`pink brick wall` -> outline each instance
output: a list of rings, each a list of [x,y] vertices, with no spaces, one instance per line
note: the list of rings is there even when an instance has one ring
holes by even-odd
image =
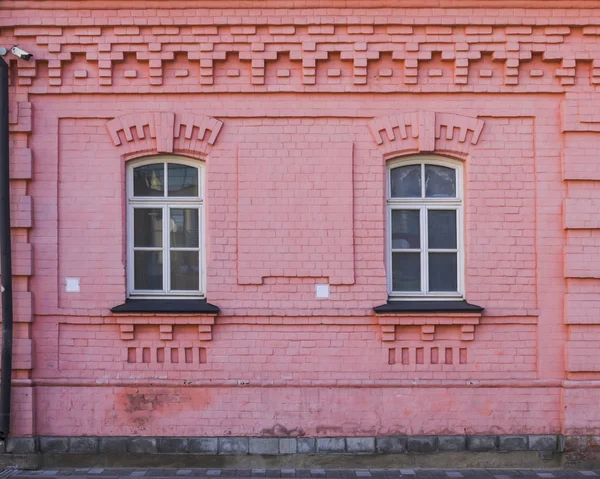
[[[403,1],[366,2],[266,1],[260,9],[213,1],[199,5],[177,0],[154,10],[137,1],[112,11],[94,0],[82,5],[8,0],[0,4],[0,33],[4,45],[18,44],[35,55],[30,63],[11,59],[11,159],[15,302],[15,435],[317,435],[543,433],[591,434],[600,432],[600,419],[586,412],[597,403],[595,384],[600,377],[599,335],[600,251],[598,211],[600,120],[596,90],[600,80],[600,11],[552,1],[537,9],[480,6],[461,0],[446,9]],[[161,152],[196,158],[205,166],[207,300],[222,310],[218,316],[113,314],[109,310],[126,299],[125,171],[127,160]],[[372,308],[386,302],[385,226],[386,159],[417,153],[448,155],[464,163],[465,299],[486,309],[481,316],[438,314],[377,316]],[[330,299],[315,299],[315,284],[329,283]],[[66,277],[81,278],[80,293],[65,291]]]

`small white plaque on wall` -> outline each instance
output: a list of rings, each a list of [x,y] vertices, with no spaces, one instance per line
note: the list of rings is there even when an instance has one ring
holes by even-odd
[[[68,292],[80,292],[80,278],[68,278],[67,276],[66,280],[66,284],[65,291]]]
[[[315,295],[317,299],[325,299],[329,298],[329,284],[316,284],[315,287]]]

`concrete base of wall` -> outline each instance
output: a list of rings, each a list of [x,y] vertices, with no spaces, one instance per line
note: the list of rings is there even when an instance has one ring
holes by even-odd
[[[194,437],[38,437],[12,438],[0,443],[0,467],[14,466],[23,469],[54,467],[148,467],[251,468],[399,468],[519,468],[600,467],[600,436],[522,435],[490,435],[486,436],[426,436],[298,438]]]

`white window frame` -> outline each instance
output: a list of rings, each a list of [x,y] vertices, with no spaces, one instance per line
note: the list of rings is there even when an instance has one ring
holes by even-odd
[[[465,256],[464,245],[464,209],[463,166],[458,161],[430,155],[420,155],[389,160],[386,173],[386,258],[388,295],[390,300],[463,300],[465,288],[464,261]],[[427,211],[436,209],[449,210],[457,210],[457,292],[429,292],[429,274],[428,253],[437,251],[450,252],[448,249],[438,250],[428,248],[428,236]],[[392,210],[416,209],[420,211],[420,245],[421,291],[392,291]],[[454,169],[456,173],[456,198],[425,198],[425,188],[424,165],[430,165],[441,166]],[[391,172],[394,168],[411,165],[421,165],[421,198],[391,198]],[[411,249],[401,251],[414,252],[418,250]]]
[[[205,168],[202,162],[181,157],[168,155],[158,155],[140,160],[135,160],[128,162],[126,168],[127,216],[127,297],[133,299],[155,299],[159,298],[178,299],[205,299],[206,274],[205,259],[205,231],[204,184]],[[170,234],[168,208],[189,208],[198,210],[199,240],[199,290],[189,291],[171,290],[170,249]],[[134,208],[161,208],[163,225],[162,232],[162,262],[163,290],[134,290]],[[171,163],[186,165],[198,169],[198,197],[168,197],[168,175],[165,174],[164,191],[164,197],[134,197],[134,169],[141,166],[160,163],[167,165]],[[168,166],[164,166],[165,172],[168,171]],[[175,248],[183,251],[187,248]]]

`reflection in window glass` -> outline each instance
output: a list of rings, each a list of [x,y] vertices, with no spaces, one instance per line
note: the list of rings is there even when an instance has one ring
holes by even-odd
[[[170,235],[171,247],[176,247],[197,248],[199,244],[199,233],[198,210],[189,208],[184,209],[178,208],[172,208],[170,211]]]
[[[428,210],[428,247],[431,249],[455,249],[457,246],[456,212],[456,210]]]
[[[162,251],[134,251],[134,288],[137,290],[163,290],[163,278]]]
[[[421,287],[420,262],[420,253],[392,253],[392,285],[394,291],[420,291]]]
[[[168,196],[173,197],[194,197],[198,196],[198,169],[196,168],[181,164],[169,163],[168,166]]]
[[[453,292],[457,291],[457,253],[429,253],[429,290],[433,292]]]
[[[435,165],[425,165],[425,191],[426,197],[432,198],[441,197],[456,197],[456,174],[454,169]]]
[[[171,289],[179,291],[191,291],[198,290],[199,286],[199,256],[198,251],[171,251]]]
[[[162,209],[156,208],[136,208],[134,211],[134,247],[162,247]]]
[[[134,196],[147,197],[164,196],[164,163],[156,163],[137,167],[133,169],[133,182]]]
[[[392,249],[420,249],[420,210],[392,210]]]
[[[390,178],[391,184],[390,189],[391,197],[396,198],[417,198],[422,196],[421,191],[421,165],[410,165],[394,168],[390,172]]]

